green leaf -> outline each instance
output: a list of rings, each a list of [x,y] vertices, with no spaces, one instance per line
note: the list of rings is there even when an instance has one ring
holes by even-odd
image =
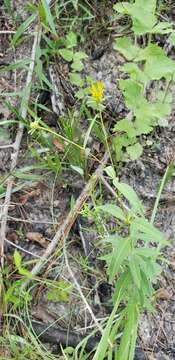
[[[28,279],[32,279],[33,276],[31,272],[30,272],[26,269],[22,267],[19,267],[18,270],[19,274],[24,276],[28,278]]]
[[[69,75],[71,83],[76,86],[79,87],[83,87],[84,83],[84,80],[82,79],[80,74],[78,73],[70,73]]]
[[[63,58],[65,60],[69,62],[71,62],[73,59],[73,51],[71,50],[69,50],[65,48],[66,49],[59,49],[58,53],[59,51],[59,53]]]
[[[143,149],[142,145],[139,143],[137,143],[133,145],[127,147],[127,149],[126,149],[129,156],[132,161],[133,159],[133,161],[137,159],[142,155]]]
[[[30,16],[20,25],[12,39],[11,44],[12,46],[16,46],[14,45],[16,44],[18,40],[21,36],[25,32],[32,22],[34,22],[35,18],[36,18],[36,14],[33,14]]]
[[[134,127],[134,123],[128,119],[126,118],[123,119],[117,122],[117,124],[115,125],[113,130],[114,132],[119,131],[123,132],[123,131],[127,133],[128,137],[132,138],[136,136],[136,129]]]
[[[116,173],[113,167],[111,166],[109,166],[105,168],[105,173],[106,171],[107,175],[113,179],[117,178],[116,177]]]
[[[73,57],[73,60],[74,62],[88,58],[88,57],[85,52],[79,51],[80,52],[76,52]]]
[[[136,248],[134,251],[135,254],[142,256],[148,258],[146,257],[151,257],[156,258],[158,256],[159,250],[160,249],[155,248],[151,248],[146,247],[142,248]]]
[[[137,58],[138,54],[141,53],[142,49],[137,46],[132,44],[130,37],[122,37],[119,39],[115,40],[114,46],[113,46],[115,50],[119,51],[128,61],[135,60],[133,59]]]
[[[15,265],[18,270],[21,266],[22,260],[22,259],[21,255],[16,249],[13,256]]]
[[[137,35],[143,35],[147,33],[152,32],[153,27],[157,24],[157,19],[155,15],[156,5],[156,0],[148,0],[145,2],[142,0],[136,0],[135,3],[131,4],[127,2],[123,2],[114,6],[114,9],[120,13],[128,15],[130,15],[132,19],[133,24],[132,28],[136,36]]]
[[[133,360],[134,358],[135,347],[137,336],[137,332],[139,316],[138,307],[137,302],[133,300],[133,303],[128,304],[127,308],[127,312],[126,319],[124,326],[124,330],[122,336],[121,342],[119,348],[117,359],[124,360],[128,359],[129,360]]]
[[[109,277],[109,282],[112,282],[117,274],[120,268],[120,267],[126,258],[127,258],[131,251],[131,245],[130,238],[126,238],[125,240],[124,237],[121,241],[121,242],[118,247],[114,249],[112,254],[110,263],[108,271]]]
[[[135,284],[139,289],[141,285],[141,281],[140,266],[140,260],[139,256],[133,254],[129,259],[128,264],[128,265],[130,269],[133,280]]]
[[[168,40],[172,46],[175,46],[175,32],[172,32],[171,35],[170,35]]]
[[[120,182],[116,179],[114,179],[113,182],[114,185],[118,190],[129,202],[132,208],[136,213],[143,214],[143,206],[136,193],[133,188],[129,185],[125,183]]]
[[[77,35],[73,32],[72,31],[68,33],[66,37],[66,46],[68,49],[71,48],[75,47],[77,44]]]
[[[53,283],[54,287],[51,287],[47,292],[46,297],[48,301],[58,302],[60,301],[64,302],[68,302],[69,301],[70,293],[72,289],[72,285],[69,283],[63,280],[59,280],[61,281],[56,281]]]
[[[121,70],[129,74],[132,80],[143,83],[145,87],[147,81],[149,80],[145,73],[142,71],[140,69],[137,64],[133,63],[125,63],[121,68]]]
[[[142,95],[143,91],[143,85],[136,82],[130,79],[125,79],[127,80],[120,80],[119,82],[119,86],[120,88],[123,92],[125,99],[127,107],[132,110],[134,108],[141,105],[143,97]]]
[[[173,31],[172,29],[172,25],[168,22],[159,22],[158,24],[154,26],[151,32],[154,34],[167,34],[172,32]]]
[[[75,61],[71,64],[71,68],[76,71],[82,71],[84,67],[83,63],[81,62],[83,61],[76,61],[75,63]]]
[[[18,69],[23,68],[27,69],[29,68],[25,65],[27,65],[31,63],[31,59],[25,59],[17,61],[14,63],[12,63],[6,66],[1,67],[0,69],[0,73],[5,71],[9,71]]]
[[[167,242],[163,233],[157,229],[151,224],[149,223],[147,219],[143,218],[135,218],[132,223],[131,226],[131,231],[137,232],[138,234],[138,239],[139,237],[142,239],[147,242],[153,243],[157,243],[161,245],[166,245],[167,243]]]
[[[117,217],[115,218],[122,220],[120,221],[125,221],[126,219],[126,217],[122,209],[119,207],[115,205],[111,204],[106,204],[102,206],[98,206],[97,209],[99,209],[111,215],[112,216]]]
[[[131,4],[128,2],[122,2],[118,4],[116,4],[113,6],[114,10],[122,14],[126,14],[129,15],[130,13],[131,7],[132,9],[132,4]]]
[[[55,34],[57,37],[56,27],[55,29],[54,19],[51,13],[49,5],[47,0],[41,0],[45,13],[45,15],[47,22],[50,27],[50,28],[54,35]]]
[[[146,61],[144,69],[144,73],[152,80],[159,80],[168,76],[170,76],[174,74],[175,70],[175,62],[171,59],[167,57],[163,49],[157,45],[155,44],[150,44],[145,50],[145,59]]]
[[[71,168],[78,173],[80,174],[78,175],[84,176],[84,171],[81,167],[73,165],[70,165]]]

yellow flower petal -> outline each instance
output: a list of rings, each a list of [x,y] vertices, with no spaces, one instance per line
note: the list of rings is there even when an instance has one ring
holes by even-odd
[[[91,95],[93,98],[97,103],[101,103],[103,100],[103,96],[104,86],[102,82],[100,81],[95,82],[93,85],[92,83],[91,90]]]

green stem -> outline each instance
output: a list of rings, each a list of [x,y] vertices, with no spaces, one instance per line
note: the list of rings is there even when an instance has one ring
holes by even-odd
[[[67,138],[66,138],[60,134],[59,134],[55,132],[49,128],[46,128],[42,126],[38,125],[36,129],[37,130],[42,130],[50,133],[54,135],[54,136],[59,138],[72,145],[77,147],[78,148],[82,151],[85,152],[85,148],[80,145],[72,141]],[[99,163],[100,163],[100,160],[95,156],[91,154],[90,156],[94,159]]]
[[[170,163],[167,167],[163,177],[161,181],[161,182],[157,196],[155,202],[151,217],[150,223],[153,224],[155,219],[156,214],[160,200],[161,195],[166,183],[169,173],[169,171],[171,166]]]
[[[99,110],[100,119],[101,123],[102,130],[104,134],[106,146],[106,150],[108,151],[111,163],[113,167],[114,167],[114,166],[110,150],[108,142],[108,138],[104,124],[101,110]]]

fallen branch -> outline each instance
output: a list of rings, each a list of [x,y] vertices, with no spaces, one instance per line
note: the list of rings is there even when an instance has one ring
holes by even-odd
[[[101,174],[102,174],[104,166],[105,166],[109,158],[108,152],[107,154],[106,152],[100,164],[98,167],[91,178],[86,185],[84,189],[76,201],[74,206],[69,213],[67,217],[63,223],[46,249],[42,257],[42,260],[39,260],[38,262],[31,271],[31,275],[35,276],[39,273],[45,264],[48,260],[49,256],[52,254],[56,247],[59,241],[63,244],[63,243],[68,236],[71,229],[79,213],[90,194],[92,183],[92,179],[93,177],[93,183],[94,187],[95,185],[99,179]],[[22,288],[24,288],[28,285],[31,280],[27,280],[22,286]]]

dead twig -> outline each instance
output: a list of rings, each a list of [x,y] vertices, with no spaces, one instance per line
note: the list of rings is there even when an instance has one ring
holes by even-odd
[[[100,176],[100,179],[104,185],[108,190],[117,200],[123,209],[128,212],[130,210],[129,208],[121,199],[117,194],[116,192],[107,181],[103,175],[102,173]]]
[[[35,276],[39,273],[48,260],[50,255],[52,254],[56,247],[59,241],[63,244],[63,243],[66,239],[67,238],[72,227],[77,217],[85,202],[89,196],[89,195],[91,191],[92,182],[94,187],[95,185],[99,179],[101,174],[102,174],[104,166],[105,166],[109,158],[109,154],[106,152],[100,164],[94,173],[91,179],[89,180],[84,189],[76,201],[74,206],[68,214],[67,218],[65,220],[46,249],[42,257],[42,260],[39,260],[38,262],[31,271],[31,275]],[[29,283],[32,280],[27,280],[22,286],[22,288],[26,288],[26,287]]]

